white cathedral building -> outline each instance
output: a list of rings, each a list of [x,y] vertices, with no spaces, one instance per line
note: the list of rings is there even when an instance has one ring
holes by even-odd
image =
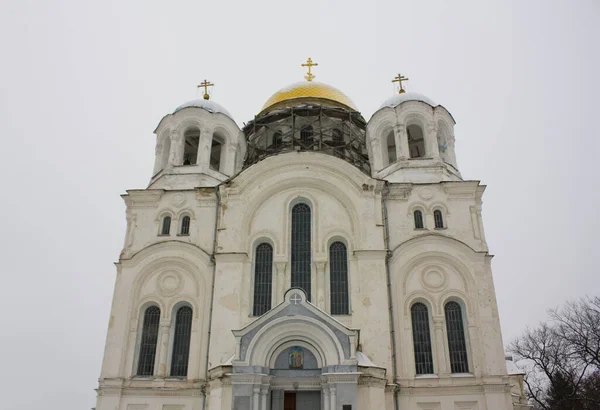
[[[307,79],[277,91],[241,130],[224,107],[208,99],[206,81],[204,98],[185,103],[163,118],[156,129],[156,155],[153,175],[147,189],[130,190],[125,194],[127,230],[119,261],[97,398],[97,410],[507,410],[527,408],[520,372],[505,360],[489,253],[482,224],[481,207],[485,185],[461,178],[455,154],[454,119],[447,109],[422,95],[404,92],[399,75],[400,93],[384,102],[367,122],[347,96],[335,88],[313,80],[309,58]]]

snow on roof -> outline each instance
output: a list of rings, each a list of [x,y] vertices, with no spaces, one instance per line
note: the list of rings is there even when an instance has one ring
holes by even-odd
[[[429,98],[421,94],[412,92],[408,92],[401,94],[397,94],[384,102],[379,108],[379,109],[383,108],[388,107],[394,108],[404,102],[409,101],[420,101],[428,104],[434,107],[438,105]]]
[[[382,366],[378,366],[371,361],[365,354],[359,351],[356,351],[356,357],[358,362],[358,366],[367,367],[380,367]]]
[[[220,105],[214,101],[202,99],[194,99],[196,100],[189,101],[181,105],[174,110],[173,114],[174,114],[181,110],[185,108],[191,107],[195,107],[202,108],[209,112],[214,113],[221,113],[233,119],[230,113]]]
[[[519,368],[513,361],[511,356],[507,356],[505,361],[508,375],[513,375],[524,374],[524,371],[520,369]]]

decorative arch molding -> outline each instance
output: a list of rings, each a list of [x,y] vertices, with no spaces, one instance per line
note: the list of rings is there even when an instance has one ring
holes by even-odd
[[[423,216],[424,218],[429,209],[426,203],[419,201],[414,201],[409,205],[408,209],[407,216],[412,216],[416,210],[419,210],[424,213]]]
[[[279,346],[283,343],[295,341],[305,342],[311,345],[322,358],[322,367],[340,364],[344,364],[344,355],[342,346],[332,330],[317,320],[306,316],[299,316],[292,319],[286,317],[278,318],[266,325],[258,331],[250,343],[243,359],[239,358],[245,365],[256,366],[256,365],[268,367],[272,357]]]
[[[317,191],[328,195],[336,201],[346,213],[350,223],[350,230],[352,234],[359,232],[360,220],[356,209],[352,205],[355,201],[350,198],[339,186],[311,178],[304,177],[280,182],[272,185],[253,198],[248,204],[246,208],[247,210],[242,219],[242,229],[240,233],[240,237],[242,241],[246,241],[252,229],[252,224],[256,215],[261,209],[263,204],[271,197],[277,193],[285,192],[286,191],[290,192],[285,202],[284,221],[284,226],[289,227],[290,219],[289,213],[294,200],[298,198],[304,198],[308,200],[307,204],[311,207],[313,220],[318,220],[319,215],[318,202],[309,190]],[[315,244],[318,248],[320,237],[317,230],[319,224],[315,224],[314,234]],[[286,246],[286,242],[282,245]]]
[[[250,196],[246,193],[255,191],[269,183],[277,183],[273,179],[285,180],[290,173],[296,177],[300,171],[309,174],[303,177],[310,179],[322,180],[326,177],[331,177],[330,185],[343,186],[350,186],[355,193],[360,194],[364,184],[374,185],[376,181],[363,173],[355,167],[343,160],[324,154],[318,153],[294,152],[269,157],[245,170],[234,179],[236,189],[231,191],[232,194],[240,196]]]
[[[345,244],[347,249],[348,255],[350,257],[352,256],[355,249],[355,245],[351,234],[345,230],[340,228],[327,231],[323,236],[322,247],[322,253],[327,253],[332,243],[337,241],[341,242]]]
[[[193,311],[193,318],[198,320],[199,316],[199,306],[195,300],[194,295],[181,294],[174,298],[169,301],[168,307],[169,317],[172,317],[180,307],[187,306],[191,307]]]
[[[165,318],[167,313],[166,306],[159,295],[154,294],[150,294],[145,296],[137,302],[135,307],[132,311],[136,313],[131,318],[134,323],[138,323],[139,319],[144,317],[143,316],[146,309],[151,306],[156,306],[160,309],[161,315],[161,319]],[[137,331],[137,324],[135,328]]]
[[[433,241],[442,246],[455,251],[462,256],[471,261],[475,260],[483,255],[487,255],[487,252],[481,252],[476,250],[464,242],[449,236],[433,232],[428,232],[405,241],[396,246],[392,251],[392,256],[390,262],[393,262],[397,255],[403,255],[412,250],[412,248],[417,247],[424,244],[424,242],[429,242]]]
[[[441,210],[443,215],[450,215],[450,212],[448,208],[443,202],[437,201],[432,203],[431,203],[427,209],[429,213],[433,213],[436,210]]]
[[[409,318],[410,314],[410,310],[412,306],[416,303],[422,303],[428,308],[430,316],[434,314],[439,314],[436,301],[427,292],[423,291],[415,291],[407,295],[405,299],[404,306],[404,315]]]
[[[273,248],[274,255],[282,252],[281,243],[277,236],[273,231],[269,230],[260,230],[251,235],[248,241],[247,255],[249,255],[251,259],[254,259],[254,254],[257,247],[259,245],[262,243],[269,243]]]
[[[139,264],[143,264],[145,260],[152,259],[156,259],[156,257],[167,256],[172,252],[173,256],[178,255],[183,251],[188,252],[192,255],[197,257],[207,266],[212,266],[212,262],[209,254],[199,247],[190,243],[176,240],[170,240],[170,241],[154,243],[138,251],[129,258],[121,260],[118,264],[128,268]]]
[[[188,207],[181,209],[177,214],[177,220],[180,221],[182,217],[187,215],[188,216],[192,219],[190,220],[196,220],[196,217],[194,211],[190,208],[186,208]]]
[[[474,281],[469,269],[467,266],[457,259],[447,254],[432,251],[430,252],[425,252],[413,258],[403,265],[399,270],[402,272],[406,272],[402,279],[402,290],[406,289],[409,281],[414,275],[418,275],[423,271],[429,268],[442,268],[446,265],[453,269],[458,275],[466,292],[468,292],[474,288]],[[397,282],[397,277],[394,277],[392,280]]]
[[[439,311],[443,313],[445,305],[449,302],[453,301],[458,303],[464,309],[468,316],[472,316],[474,313],[473,305],[470,300],[469,296],[465,293],[459,290],[455,289],[450,289],[441,294],[438,299],[438,307]]]
[[[161,208],[156,214],[155,221],[158,222],[162,221],[165,216],[167,216],[171,217],[172,221],[175,219],[175,212],[174,212],[169,208]]]
[[[317,361],[317,368],[324,368],[324,359],[319,350],[318,347],[304,341],[292,340],[293,341],[288,341],[281,344],[269,353],[270,358],[268,362],[269,366],[268,367],[272,369],[275,368],[275,362],[279,355],[288,348],[298,346],[308,350],[314,355]]]

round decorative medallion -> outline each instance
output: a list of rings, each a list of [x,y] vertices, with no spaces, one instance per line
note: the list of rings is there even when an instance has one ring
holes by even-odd
[[[181,207],[186,204],[186,199],[184,195],[180,193],[178,193],[174,195],[172,199],[172,204],[177,207]]]
[[[157,279],[157,286],[159,293],[163,296],[169,297],[174,295],[180,292],[183,286],[183,282],[180,276],[180,274],[174,271],[167,271],[160,274]]]
[[[434,195],[433,191],[429,188],[422,188],[419,192],[419,197],[424,200],[428,200],[432,198]]]
[[[430,290],[435,291],[440,290],[445,287],[446,281],[446,277],[444,272],[440,270],[436,269],[431,269],[423,272],[421,276],[421,280],[424,286]]]

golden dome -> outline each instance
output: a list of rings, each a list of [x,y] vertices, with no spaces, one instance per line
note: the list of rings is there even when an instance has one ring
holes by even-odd
[[[349,97],[337,89],[329,85],[313,81],[305,81],[292,84],[278,91],[269,98],[260,112],[264,112],[268,109],[285,101],[293,100],[303,98],[312,98],[323,99],[335,102],[353,110],[357,111],[356,107]]]

